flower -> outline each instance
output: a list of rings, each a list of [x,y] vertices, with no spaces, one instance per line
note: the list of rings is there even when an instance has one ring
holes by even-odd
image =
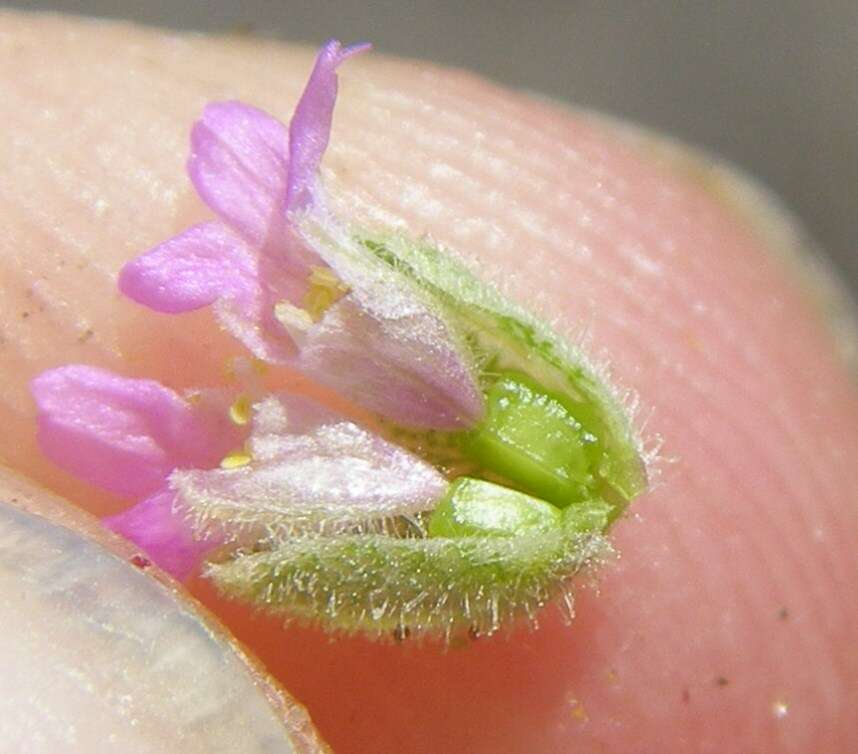
[[[239,102],[210,103],[192,130],[188,173],[199,195],[220,218],[193,227],[128,263],[119,276],[121,292],[156,311],[175,314],[214,304],[221,323],[263,361],[294,367],[394,422],[411,427],[450,430],[474,425],[484,409],[473,359],[447,314],[421,291],[362,249],[352,234],[328,213],[318,174],[321,159],[327,147],[337,89],[336,67],[368,46],[342,47],[334,40],[323,46],[288,129],[265,112]]]
[[[153,381],[123,377],[98,368],[74,365],[43,372],[30,385],[38,407],[39,442],[44,452],[59,465],[84,480],[123,497],[139,500],[131,509],[103,521],[110,528],[138,544],[162,568],[182,580],[194,572],[202,558],[220,545],[256,544],[271,536],[279,539],[301,532],[354,531],[369,521],[378,522],[431,509],[447,488],[446,479],[429,464],[306,398],[293,395],[269,396],[254,406],[250,432],[242,452],[231,452],[248,434],[232,419],[223,393],[193,394],[192,401]]]
[[[84,365],[51,369],[32,381],[43,452],[67,471],[137,503],[104,523],[138,544],[163,568],[183,579],[207,559],[206,575],[222,590],[276,613],[321,622],[329,629],[399,635],[414,632],[447,636],[460,629],[492,634],[504,621],[534,613],[558,595],[571,610],[567,579],[608,551],[603,534],[648,482],[643,448],[618,393],[583,353],[428,240],[351,227],[328,211],[318,171],[329,140],[339,63],[366,48],[324,45],[288,128],[256,108],[235,101],[209,104],[192,130],[188,170],[194,187],[218,218],[195,226],[128,263],[120,274],[119,287],[126,295],[156,311],[172,315],[212,305],[221,323],[263,361],[295,368],[364,408],[364,427],[304,397],[267,391],[247,370],[243,377],[249,392],[199,391],[184,397],[151,380],[127,378]]]
[[[283,394],[267,396],[253,407],[253,429],[246,445],[248,462],[237,468],[176,470],[171,477],[171,485],[198,521],[198,529],[231,542],[281,543],[295,537],[327,535],[367,530],[382,530],[395,519],[411,517],[434,508],[447,489],[449,483],[436,468],[367,429],[341,417],[305,397]]]

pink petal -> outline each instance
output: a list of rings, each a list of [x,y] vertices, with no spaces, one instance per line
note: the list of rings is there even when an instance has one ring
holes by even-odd
[[[329,40],[318,54],[314,68],[291,120],[289,130],[289,167],[287,205],[289,211],[304,209],[312,201],[313,188],[322,158],[329,141],[333,110],[337,94],[337,83],[336,68],[347,58],[369,49],[370,45],[366,44],[343,48],[338,40]]]
[[[139,498],[151,494],[162,486],[168,474],[176,467],[213,466],[230,448],[237,439],[226,418],[196,411],[176,393],[151,380],[125,378],[98,368],[73,365],[44,372],[30,383],[38,408],[38,436],[43,452],[57,464],[84,480],[125,497]]]
[[[483,414],[483,399],[472,375],[472,369],[441,322],[417,306],[396,316],[379,316],[378,312],[370,313],[349,296],[333,306],[318,325],[311,330],[299,356],[299,368],[322,383],[338,390],[362,406],[405,426],[444,430],[456,430],[472,426]]]
[[[139,303],[160,312],[181,313],[217,303],[217,313],[223,325],[257,357],[270,362],[282,362],[294,354],[294,344],[273,316],[275,302],[295,294],[295,281],[281,265],[255,254],[241,238],[220,222],[210,222],[195,226],[126,264],[119,275],[119,288],[123,293]]]
[[[483,394],[476,380],[475,360],[442,306],[404,276],[369,257],[348,228],[340,226],[314,207],[299,218],[295,227],[304,240],[347,286],[350,292],[327,310],[319,323],[304,331],[296,366],[303,372],[399,424],[419,428],[454,430],[472,426],[483,415]]]
[[[180,313],[207,306],[222,298],[228,298],[241,310],[250,312],[259,296],[256,258],[241,239],[219,222],[207,222],[193,227],[136,258],[123,267],[118,282],[120,290],[134,300],[157,311],[168,313]]]
[[[120,275],[119,288],[137,302],[164,313],[178,313],[217,303],[217,313],[224,326],[260,359],[281,364],[295,356],[295,344],[274,316],[274,308],[280,300],[299,305],[304,296],[309,267],[323,262],[293,231],[286,215],[288,194],[293,207],[303,208],[309,200],[309,190],[327,144],[336,92],[336,67],[344,60],[367,46],[342,49],[338,42],[330,42],[321,50],[302,99],[298,103],[289,136],[281,122],[260,110],[238,102],[210,103],[192,129],[188,171],[199,194],[228,225],[216,222],[197,225],[127,264]],[[288,159],[294,159],[294,171],[289,170]]]
[[[288,137],[285,126],[267,113],[240,102],[220,102],[207,105],[202,116],[194,125],[191,135],[191,155],[188,162],[189,175],[200,197],[222,218],[255,246],[261,246],[274,235],[281,234],[285,221],[285,203],[287,191],[288,161],[287,151]]]
[[[168,489],[162,489],[123,513],[103,519],[104,525],[133,542],[146,552],[158,566],[178,579],[183,580],[196,571],[201,560],[205,554],[221,543],[213,538],[196,538],[192,527],[181,511],[176,509],[176,494]]]

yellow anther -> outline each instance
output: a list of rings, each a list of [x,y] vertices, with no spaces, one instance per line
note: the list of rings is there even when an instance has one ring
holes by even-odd
[[[219,466],[223,469],[236,469],[248,465],[252,460],[252,456],[244,448],[240,448],[229,453],[221,461]]]
[[[308,288],[303,301],[303,307],[314,322],[319,321],[326,311],[349,291],[349,287],[341,281],[329,267],[312,266],[308,280]]]
[[[241,426],[247,425],[251,419],[252,413],[252,406],[250,397],[245,394],[241,394],[232,404],[229,409],[229,417],[234,424]]]

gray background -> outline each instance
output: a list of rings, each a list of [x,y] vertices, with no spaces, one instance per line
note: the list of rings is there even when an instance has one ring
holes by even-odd
[[[395,2],[391,0],[315,0],[218,0],[191,2],[176,0],[21,0],[8,6],[117,17],[179,28],[216,30],[245,29],[289,39],[317,43],[333,35],[349,41],[368,39],[380,50],[469,68],[512,86],[536,90],[567,101],[596,108],[666,131],[736,162],[774,188],[798,214],[858,291],[858,217],[853,196],[858,174],[858,0],[466,0]]]

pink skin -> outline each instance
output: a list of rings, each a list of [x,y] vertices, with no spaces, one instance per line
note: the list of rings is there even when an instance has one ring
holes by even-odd
[[[595,120],[511,94],[465,75],[376,59],[350,62],[323,172],[339,208],[432,234],[478,263],[516,299],[547,313],[572,332],[586,325],[595,348],[605,350],[620,382],[636,390],[669,459],[659,484],[615,530],[622,559],[602,572],[599,591],[579,594],[576,624],[569,630],[550,617],[540,632],[476,643],[463,650],[372,645],[359,640],[333,642],[311,630],[286,629],[214,598],[203,584],[193,585],[308,708],[336,752],[546,753],[590,752],[818,752],[832,754],[858,750],[852,712],[858,704],[858,662],[853,638],[858,612],[853,596],[858,570],[858,413],[855,390],[810,287],[775,256],[780,243],[729,182],[699,161],[674,159]],[[182,176],[187,128],[205,101],[236,95],[286,119],[302,88],[311,55],[275,45],[173,37],[130,29],[5,15],[0,22],[12,44],[0,53],[6,135],[0,146],[7,179],[0,190],[0,214],[6,222],[0,265],[4,351],[0,418],[10,439],[2,448],[4,461],[97,512],[116,511],[120,502],[58,472],[37,455],[27,381],[48,367],[83,361],[180,386],[221,383],[224,354],[237,352],[229,338],[215,333],[207,310],[167,320],[113,296],[114,277],[124,262],[165,235],[210,218]]]

